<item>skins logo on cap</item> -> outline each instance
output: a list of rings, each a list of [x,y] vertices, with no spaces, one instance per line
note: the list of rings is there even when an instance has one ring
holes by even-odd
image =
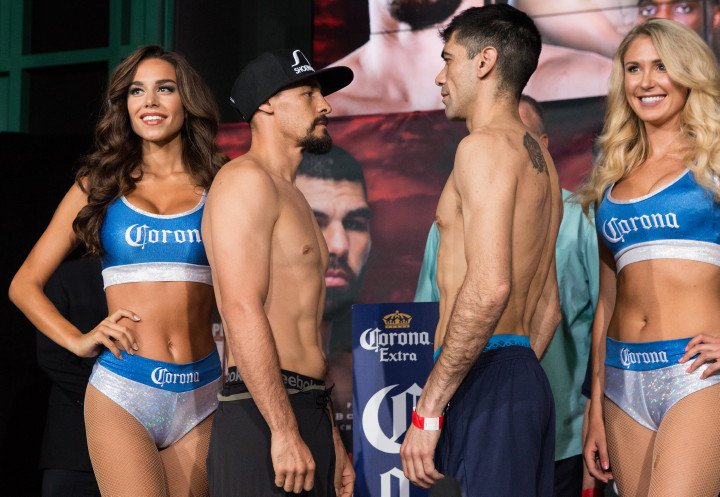
[[[294,64],[291,66],[296,74],[300,74],[304,72],[314,72],[313,68],[303,53],[299,49],[293,51],[292,56],[293,54]],[[305,64],[301,65],[302,61]]]

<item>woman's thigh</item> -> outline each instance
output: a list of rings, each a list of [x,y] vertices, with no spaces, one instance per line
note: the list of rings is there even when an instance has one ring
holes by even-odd
[[[211,414],[176,442],[159,452],[167,477],[169,492],[169,497],[205,497],[209,495],[206,463],[214,414]]]
[[[612,474],[617,484],[620,494],[624,497],[646,497],[652,471],[652,459],[653,449],[656,433],[637,422],[613,402],[605,397],[603,407],[607,444]]]
[[[681,399],[668,410],[660,423],[654,446],[652,476],[648,495],[652,497],[686,495],[696,497],[717,497],[720,492],[720,423],[717,418],[720,411],[720,383],[692,393]]]
[[[167,497],[167,490],[165,474],[160,455],[154,442],[145,427],[127,411],[91,385],[88,385],[85,400],[85,421],[90,455],[94,471],[103,497]]]

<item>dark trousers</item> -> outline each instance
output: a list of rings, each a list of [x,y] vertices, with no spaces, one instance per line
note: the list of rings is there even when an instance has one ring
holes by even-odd
[[[482,353],[451,400],[446,412],[445,425],[439,443],[438,459],[440,472],[459,481],[466,497],[553,497],[555,419],[553,398],[548,381],[533,351],[528,347],[510,346]]]
[[[270,454],[270,430],[253,400],[249,398],[243,400],[221,401],[214,417],[207,464],[210,493],[213,497],[264,497],[294,495],[285,492],[274,484],[274,471]],[[301,437],[311,451],[316,465],[315,484],[311,491],[298,494],[303,497],[335,497],[334,482],[335,454],[331,421],[326,409],[327,395],[325,391],[313,390],[308,392],[289,395],[289,400],[297,421]]]

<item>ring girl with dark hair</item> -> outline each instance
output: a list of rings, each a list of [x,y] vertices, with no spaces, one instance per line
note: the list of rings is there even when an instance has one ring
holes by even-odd
[[[14,277],[9,296],[37,328],[60,345],[81,357],[98,356],[85,397],[85,419],[91,460],[103,496],[207,496],[206,457],[211,424],[221,375],[220,362],[211,332],[211,314],[214,302],[211,276],[199,230],[206,192],[224,160],[215,143],[219,114],[212,95],[198,74],[181,55],[153,45],[136,50],[115,69],[106,92],[105,104],[96,128],[94,151],[84,158],[75,183],[61,202],[50,223]],[[60,263],[78,243],[83,243],[91,254],[101,255],[109,316],[85,335],[64,319],[44,294],[43,287]]]

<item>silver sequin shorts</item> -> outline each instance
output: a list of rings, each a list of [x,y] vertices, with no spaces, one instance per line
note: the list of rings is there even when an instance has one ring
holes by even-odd
[[[135,417],[147,429],[158,448],[164,448],[176,442],[198,424],[215,411],[218,404],[217,395],[221,386],[221,369],[217,351],[200,360],[185,364],[165,363],[122,352],[123,358],[118,359],[106,349],[99,357],[93,369],[89,383]]]
[[[683,398],[700,390],[720,383],[720,374],[716,374],[704,379],[699,379],[706,366],[702,366],[690,374],[686,372],[692,361],[678,364],[677,360],[684,355],[684,349],[691,338],[685,339],[638,343],[622,342],[608,338],[606,344],[605,387],[605,395],[638,423],[656,432],[664,416],[673,405]]]

